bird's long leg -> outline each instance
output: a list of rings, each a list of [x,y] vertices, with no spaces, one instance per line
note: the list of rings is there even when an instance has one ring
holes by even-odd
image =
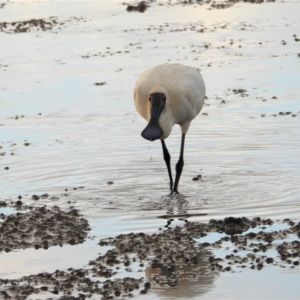
[[[185,134],[182,134],[181,143],[181,147],[180,156],[178,161],[176,165],[176,174],[175,183],[173,191],[176,193],[178,193],[178,186],[181,174],[183,169],[184,163],[183,156],[184,152]]]
[[[171,169],[170,163],[171,159],[171,157],[167,148],[164,140],[161,140],[163,150],[164,160],[165,160],[168,171],[170,182],[170,189],[172,193],[173,191],[173,181]]]

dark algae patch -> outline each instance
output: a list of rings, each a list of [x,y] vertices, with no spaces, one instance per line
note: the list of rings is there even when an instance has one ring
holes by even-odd
[[[37,249],[42,248],[47,249],[52,246],[68,244],[76,244],[83,243],[87,236],[87,234],[90,229],[87,220],[82,217],[76,209],[71,210],[67,212],[61,210],[57,207],[49,208],[42,207],[38,208],[33,208],[28,212],[19,212],[7,216],[2,213],[0,215],[2,221],[0,224],[0,252],[9,252],[15,249],[20,249],[33,248]],[[18,207],[22,206],[22,202],[20,200],[15,203]]]
[[[11,33],[23,33],[31,31],[34,29],[37,30],[45,31],[52,30],[53,26],[57,25],[56,24],[56,21],[51,19],[47,20],[41,19],[32,19],[24,21],[8,22],[1,22],[0,25],[0,32]]]
[[[186,221],[184,225],[171,227],[172,219],[168,220],[169,226],[164,230],[151,234],[141,232],[124,234],[99,240],[99,247],[110,246],[104,253],[89,261],[87,266],[77,269],[57,270],[52,273],[41,273],[34,275],[24,276],[18,279],[0,279],[0,292],[3,299],[27,299],[30,295],[42,293],[58,299],[109,299],[120,298],[125,299],[144,294],[161,287],[172,289],[178,285],[183,278],[191,282],[201,278],[211,278],[222,272],[236,273],[248,270],[262,271],[270,265],[280,268],[298,268],[300,257],[300,224],[288,219],[277,221],[257,217],[252,219],[230,217],[220,220],[211,219],[208,223],[192,222]],[[56,235],[68,236],[67,243],[71,237],[76,242],[82,242],[85,238],[88,227],[87,221],[81,218],[78,211],[74,209],[68,212],[62,212],[56,207],[51,210],[44,208],[35,208],[28,213],[18,213],[12,216],[5,217],[2,227],[7,228],[6,237],[14,242],[16,248],[26,248],[26,244],[16,240],[25,238],[21,231],[26,233],[34,239],[36,244],[41,245],[47,241],[50,246],[58,242],[56,237],[50,238],[49,226],[53,226],[52,221],[58,222],[63,229],[55,227]],[[220,233],[220,238],[212,242],[201,242],[203,238],[208,236],[212,233]],[[133,272],[140,272],[140,278],[133,278],[129,275]],[[26,221],[31,230],[27,233],[29,229],[19,225]],[[9,247],[7,243],[1,246],[4,252]],[[64,227],[64,223],[72,223],[74,227]],[[117,273],[121,278],[114,278]],[[73,230],[73,236],[70,235]]]
[[[81,17],[72,17],[65,20],[61,20],[53,16],[48,18],[32,19],[19,21],[9,22],[0,22],[0,32],[11,34],[16,34],[32,32],[42,32],[51,31],[56,33],[67,27],[71,24],[77,23],[86,20]],[[14,119],[19,119],[18,115],[16,118]],[[41,115],[41,113],[38,114]]]
[[[128,12],[137,11],[143,13],[145,12],[148,6],[145,1],[142,1],[140,2],[136,5],[129,5],[127,6],[127,10]]]
[[[177,0],[163,1],[159,1],[147,0],[149,1],[144,1],[136,2],[129,4],[127,4],[127,11],[131,12],[132,11],[145,12],[146,9],[151,5],[158,5],[163,6],[161,5],[170,6],[179,5],[184,6],[191,5],[195,6],[196,5],[207,5],[210,7],[207,9],[224,9],[229,8],[238,3],[260,4],[262,3],[275,2],[275,0],[219,0],[215,1],[211,0]]]
[[[125,299],[145,294],[159,288],[173,289],[183,280],[192,282],[205,279],[210,280],[222,272],[238,273],[248,270],[256,270],[262,272],[270,266],[281,268],[298,268],[300,260],[300,223],[287,219],[281,221],[257,217],[252,219],[244,218],[228,217],[220,220],[212,219],[207,223],[189,222],[186,218],[183,226],[172,226],[175,217],[166,220],[168,225],[164,230],[160,229],[157,233],[132,232],[102,239],[98,242],[100,254],[93,258],[83,267],[29,275],[16,279],[0,279],[0,299],[30,299],[30,295],[42,294],[53,299],[109,299],[120,298]],[[83,243],[87,238],[87,234],[90,229],[88,221],[81,216],[79,211],[75,209],[63,212],[57,205],[52,208],[27,206],[22,201],[21,195],[16,202],[0,201],[0,207],[13,207],[18,212],[10,215],[0,214],[2,220],[0,228],[0,251],[11,255],[12,250],[31,248],[40,249],[58,245]],[[213,233],[218,238],[212,239],[207,238]],[[131,276],[132,272],[141,276]]]

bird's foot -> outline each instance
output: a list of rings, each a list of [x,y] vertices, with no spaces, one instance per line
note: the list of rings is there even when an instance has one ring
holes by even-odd
[[[170,197],[171,196],[176,195],[180,193],[176,190],[171,189]]]

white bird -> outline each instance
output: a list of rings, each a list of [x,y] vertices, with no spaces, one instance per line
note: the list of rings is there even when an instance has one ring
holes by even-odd
[[[185,136],[193,119],[198,115],[203,106],[206,92],[204,82],[200,73],[194,68],[180,64],[166,64],[156,66],[144,72],[139,78],[136,83],[134,93],[134,100],[136,108],[139,114],[149,122],[147,126],[141,133],[142,137],[148,140],[153,141],[157,139],[161,140],[164,158],[168,171],[170,182],[170,187],[171,193],[178,193],[178,186],[184,163],[183,159]],[[174,187],[170,163],[171,157],[167,148],[164,140],[170,135],[172,128],[176,124],[180,124],[182,135],[180,156],[176,166],[176,174]]]

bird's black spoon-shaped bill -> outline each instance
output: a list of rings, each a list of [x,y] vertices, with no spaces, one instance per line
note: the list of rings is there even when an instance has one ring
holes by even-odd
[[[150,103],[151,101],[151,118],[146,128],[141,133],[142,137],[148,140],[153,141],[160,138],[163,134],[163,132],[159,124],[159,118],[162,111],[165,105],[165,101],[162,97],[160,93],[154,93],[156,94],[151,94]]]
[[[142,137],[148,140],[153,141],[160,138],[163,134],[163,132],[159,124],[158,119],[155,119],[151,117],[151,118],[146,128],[141,132]]]

